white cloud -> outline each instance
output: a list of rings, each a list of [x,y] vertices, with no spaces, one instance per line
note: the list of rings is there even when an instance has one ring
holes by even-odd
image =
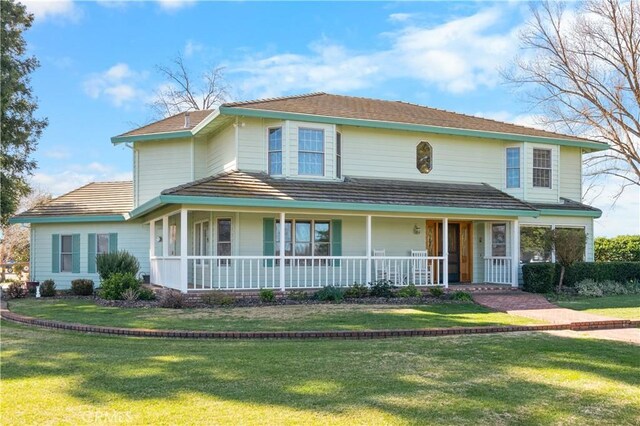
[[[63,147],[55,147],[43,152],[43,155],[46,157],[59,160],[66,159],[71,157],[71,153],[70,152],[67,148]]]
[[[78,164],[69,165],[65,171],[60,172],[46,173],[43,171],[36,172],[31,178],[31,183],[55,196],[61,195],[86,184],[90,182],[99,181],[119,181],[132,179],[132,173],[119,171],[108,165],[95,162],[86,165]]]
[[[513,56],[518,47],[517,38],[518,26],[500,30],[506,20],[505,13],[501,8],[491,8],[435,26],[421,27],[410,24],[395,32],[380,35],[390,40],[390,47],[384,50],[365,52],[354,51],[343,45],[324,40],[311,44],[307,54],[280,53],[269,56],[256,56],[230,66],[230,73],[242,74],[240,88],[250,96],[272,96],[294,91],[348,91],[374,86],[383,81],[394,79],[411,79],[419,81],[428,86],[436,86],[445,92],[458,93],[472,91],[481,86],[492,87],[500,82],[499,67]]]
[[[195,42],[191,40],[188,40],[184,48],[184,53],[187,58],[192,56],[194,54],[203,50],[204,46],[202,44]]]
[[[83,82],[83,87],[86,94],[92,98],[96,99],[101,98],[106,98],[114,105],[119,107],[127,104],[135,100],[143,99],[148,96],[142,89],[138,88],[138,84],[147,78],[147,73],[133,71],[128,64],[123,63],[119,63],[102,72],[92,74]]]
[[[389,21],[394,22],[404,22],[410,19],[415,15],[411,13],[394,13],[389,15]]]
[[[71,0],[23,0],[21,1],[26,7],[28,12],[33,13],[35,18],[35,23],[52,18],[76,22],[82,17],[82,12],[77,5]]]
[[[593,200],[587,199],[592,205],[602,210],[603,214],[601,218],[595,220],[594,227],[594,233],[596,237],[601,236],[611,237],[616,235],[633,234],[637,235],[640,234],[640,187],[628,187],[616,201],[615,198],[620,188],[619,183],[610,178],[605,180]]]
[[[500,111],[480,111],[473,114],[475,116],[494,120],[498,121],[511,123],[523,126],[545,130],[554,130],[552,129],[546,129],[543,123],[541,115],[535,114],[515,114],[509,111],[502,110]]]
[[[195,0],[157,0],[161,9],[169,12],[178,10],[195,4]]]

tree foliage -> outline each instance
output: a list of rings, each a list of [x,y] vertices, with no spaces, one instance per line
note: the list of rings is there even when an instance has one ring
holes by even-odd
[[[640,262],[640,235],[623,235],[612,238],[599,237],[595,239],[595,260],[599,262]]]
[[[562,291],[562,287],[566,268],[571,266],[575,263],[584,260],[584,255],[586,247],[586,234],[583,229],[561,228],[556,228],[546,233],[547,245],[553,248],[555,252],[556,263],[560,265],[560,272],[558,282],[558,292]]]
[[[528,99],[542,114],[543,123],[556,130],[609,143],[610,149],[593,155],[586,160],[588,174],[594,178],[603,174],[615,176],[623,182],[620,193],[626,186],[640,185],[640,8],[638,1],[591,0],[579,3],[552,2],[534,3],[531,24],[521,33],[522,54],[511,71],[505,73],[508,80],[526,89]],[[575,5],[577,9],[567,10]]]
[[[8,219],[18,208],[20,199],[31,191],[25,178],[35,169],[36,164],[31,155],[37,146],[37,141],[47,124],[47,119],[39,119],[34,116],[37,106],[37,101],[32,93],[29,76],[40,64],[34,56],[28,56],[26,52],[26,44],[22,33],[31,27],[33,20],[33,15],[27,13],[23,5],[12,0],[3,0],[0,8],[1,26],[0,60],[1,74],[1,117],[0,122],[2,147],[0,151],[1,174],[0,179],[0,224],[6,224]]]
[[[167,82],[156,91],[154,100],[150,106],[158,116],[166,117],[190,110],[204,110],[214,108],[225,102],[229,96],[228,86],[224,80],[224,67],[212,67],[200,74],[193,74],[186,65],[183,55],[179,53],[176,57],[172,59],[169,65],[156,65],[157,70]]]

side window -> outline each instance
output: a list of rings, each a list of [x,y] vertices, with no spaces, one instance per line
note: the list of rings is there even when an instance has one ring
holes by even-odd
[[[520,188],[520,147],[510,147],[506,149],[506,183],[507,188]]]
[[[217,256],[231,256],[231,219],[217,219]]]
[[[61,235],[60,240],[60,272],[72,272],[73,266],[73,252],[72,235]]]
[[[336,177],[338,178],[342,178],[342,148],[341,133],[337,132],[339,133],[336,133]]]
[[[268,129],[268,173],[271,175],[282,175],[282,127],[272,128]]]
[[[491,242],[492,244],[492,256],[499,257],[506,256],[506,224],[502,223],[498,224],[492,224],[491,232],[492,238]]]
[[[96,254],[101,254],[108,253],[109,251],[109,234],[96,234]]]
[[[551,157],[552,155],[551,150],[545,149],[533,149],[533,187],[551,188],[552,175],[551,164]]]
[[[298,133],[298,175],[320,176],[324,176],[324,130],[320,129],[299,128]]]
[[[421,141],[416,148],[416,166],[420,173],[425,174],[429,173],[432,169],[432,148],[430,144],[425,141]]]

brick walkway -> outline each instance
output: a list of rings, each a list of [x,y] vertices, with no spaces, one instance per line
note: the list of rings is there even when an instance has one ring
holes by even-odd
[[[544,309],[552,309],[558,307],[548,302],[544,296],[537,294],[527,293],[520,291],[513,291],[509,293],[491,294],[474,294],[472,295],[475,302],[486,307],[499,311],[506,312],[517,310]]]

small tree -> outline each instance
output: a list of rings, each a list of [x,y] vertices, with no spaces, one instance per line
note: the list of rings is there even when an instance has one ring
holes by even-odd
[[[557,228],[546,233],[547,243],[555,250],[556,262],[561,266],[557,289],[559,293],[562,289],[563,282],[566,268],[569,267],[575,263],[583,260],[586,246],[586,234],[583,229]]]

